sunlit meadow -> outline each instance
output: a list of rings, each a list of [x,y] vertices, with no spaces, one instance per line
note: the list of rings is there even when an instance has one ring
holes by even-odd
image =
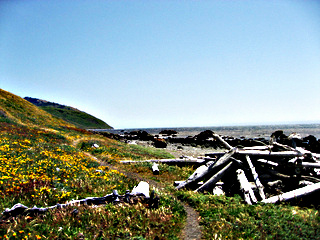
[[[60,203],[64,203],[72,199],[80,199],[90,196],[104,196],[111,193],[116,188],[120,194],[124,194],[125,190],[133,188],[138,182],[128,178],[123,174],[102,165],[86,153],[85,149],[77,148],[73,142],[78,142],[80,138],[91,139],[90,135],[69,130],[62,132],[16,125],[11,123],[1,122],[0,131],[0,209],[10,208],[18,202],[30,207],[36,206],[41,207],[51,206]],[[0,233],[0,239],[25,239],[58,238],[62,239],[75,238],[91,239],[95,236],[106,237],[124,237],[131,238],[135,236],[148,239],[157,236],[175,238],[181,227],[181,219],[179,215],[184,216],[182,207],[168,196],[163,196],[164,201],[160,210],[148,210],[145,205],[133,206],[113,206],[94,208],[90,208],[78,205],[77,210],[81,213],[75,217],[70,213],[75,209],[54,210],[42,217],[35,218],[24,216],[1,222]],[[136,158],[134,154],[127,155],[119,149],[122,145],[117,146],[101,146],[101,148],[109,151],[103,151],[106,160],[113,161],[118,161],[121,157]],[[177,223],[176,231],[163,231],[171,225]],[[113,140],[101,139],[99,145],[107,142],[117,144]],[[154,228],[144,227],[151,224]],[[123,222],[123,227],[117,226]],[[109,228],[108,232],[103,230]]]

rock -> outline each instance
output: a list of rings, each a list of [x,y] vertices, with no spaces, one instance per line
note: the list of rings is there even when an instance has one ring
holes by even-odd
[[[210,130],[205,130],[207,131],[204,131],[195,136],[195,139],[198,141],[204,141],[209,139],[210,138],[214,138],[214,132]]]
[[[174,130],[162,130],[159,134],[170,136],[171,135],[176,135],[178,132]]]
[[[167,146],[167,144],[165,140],[163,139],[157,138],[155,139],[154,139],[153,143],[156,148],[166,148]]]

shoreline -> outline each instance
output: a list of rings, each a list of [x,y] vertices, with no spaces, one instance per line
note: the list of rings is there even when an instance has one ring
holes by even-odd
[[[170,153],[176,158],[187,156],[196,158],[214,152],[223,151],[224,147],[219,140],[217,140],[215,136],[220,135],[226,142],[232,146],[247,147],[266,145],[270,143],[271,137],[276,142],[293,147],[297,146],[305,148],[311,152],[320,153],[320,140],[316,136],[320,135],[320,125],[302,125],[289,126],[285,129],[280,129],[275,126],[268,128],[259,127],[233,128],[224,129],[224,134],[222,134],[222,129],[220,132],[209,130],[206,128],[164,129],[148,129],[149,132],[142,130],[137,130],[129,132],[122,130],[101,130],[95,132],[105,136],[131,144],[136,144],[156,148],[161,148]],[[291,138],[295,138],[294,142]]]
[[[145,131],[150,134],[155,135],[159,134],[163,130],[174,130],[178,132],[177,137],[183,137],[194,136],[205,130],[210,130],[220,135],[224,136],[228,136],[238,138],[242,137],[249,138],[260,138],[260,137],[268,139],[272,133],[278,130],[282,130],[287,136],[294,132],[299,133],[303,137],[310,135],[314,136],[318,139],[320,139],[320,124],[311,123],[313,124],[290,124],[260,125],[234,126],[230,126],[208,127],[207,126],[201,127],[189,127],[149,128],[143,128],[121,129],[97,129],[93,131],[109,132],[116,134],[123,134],[126,132],[139,131]]]

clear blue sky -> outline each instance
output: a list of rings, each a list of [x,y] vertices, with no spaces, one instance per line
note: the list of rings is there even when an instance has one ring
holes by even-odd
[[[30,96],[72,106],[96,116],[116,128],[212,126],[281,123],[320,123],[320,1],[287,0],[217,1],[90,1],[81,1],[1,0],[0,5],[0,87],[22,97]]]

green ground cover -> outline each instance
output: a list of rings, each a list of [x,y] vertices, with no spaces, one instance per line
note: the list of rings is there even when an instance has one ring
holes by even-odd
[[[110,162],[115,162],[124,157],[134,159],[143,157],[143,151],[147,153],[145,157],[158,157],[162,155],[158,152],[152,156],[154,150],[143,150],[142,153],[136,149],[127,152],[128,147],[111,139],[107,139],[84,132],[78,132],[69,128],[61,128],[61,131],[29,127],[3,121],[0,126],[0,211],[11,207],[18,202],[30,207],[36,206],[45,207],[66,202],[73,199],[81,199],[87,197],[100,197],[111,193],[115,188],[120,194],[124,194],[127,189],[131,189],[139,183],[116,170],[111,169],[106,166],[101,166],[100,162],[89,156],[85,150],[81,149],[82,144],[75,146],[74,142],[80,142],[84,139],[98,138],[101,150],[94,148],[98,153],[107,155]],[[85,239],[92,239],[97,236],[101,239],[115,238],[158,239],[175,239],[179,236],[185,216],[183,208],[180,203],[169,196],[158,192],[161,200],[159,209],[149,209],[147,205],[142,204],[132,205],[115,205],[110,204],[95,208],[83,206],[70,207],[60,210],[53,210],[46,214],[38,217],[28,216],[22,216],[14,218],[0,220],[0,239],[73,239],[81,237]],[[71,213],[76,209],[80,213],[75,216]],[[171,229],[174,224],[175,228]]]
[[[199,212],[201,218],[200,223],[203,229],[203,239],[320,239],[320,219],[318,210],[309,208],[302,208],[295,206],[291,206],[287,204],[263,204],[251,205],[245,204],[239,196],[231,197],[196,194],[192,192],[184,191],[179,191],[177,194],[178,198],[187,202]]]

